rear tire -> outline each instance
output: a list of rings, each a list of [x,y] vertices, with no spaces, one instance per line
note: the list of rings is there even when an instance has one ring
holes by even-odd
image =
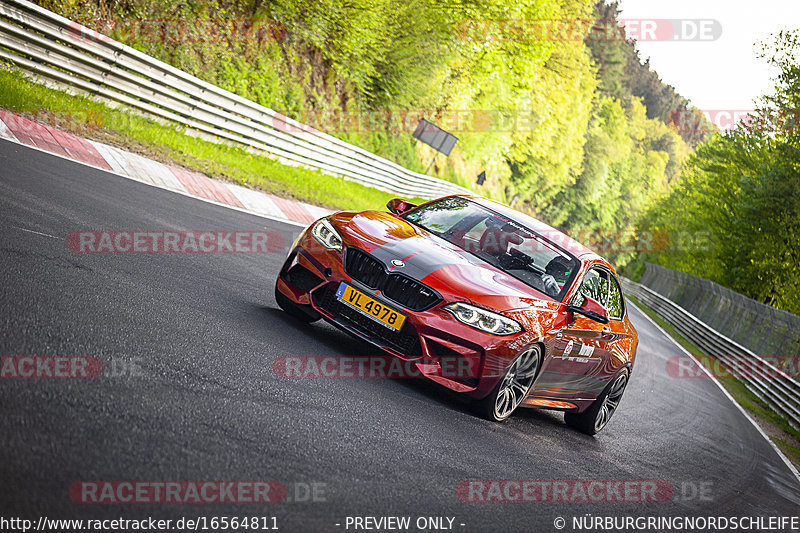
[[[588,435],[595,435],[605,427],[615,412],[623,395],[629,379],[629,369],[623,369],[609,383],[598,398],[583,413],[565,412],[565,423],[575,429]]]
[[[279,291],[276,281],[275,292],[275,298],[280,308],[289,315],[295,319],[307,323],[313,323],[321,318],[319,314],[309,305],[301,305],[295,303],[282,293]]]
[[[542,361],[542,352],[540,346],[536,345],[528,348],[519,354],[509,367],[503,377],[487,397],[475,403],[475,408],[480,416],[494,422],[500,422],[506,420],[519,406],[533,384]]]

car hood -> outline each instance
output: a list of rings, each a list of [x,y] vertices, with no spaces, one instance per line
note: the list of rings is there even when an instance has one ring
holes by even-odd
[[[500,311],[532,307],[557,309],[558,302],[528,286],[521,281],[451,243],[394,215],[378,211],[367,211],[359,213],[338,213],[332,217],[333,222],[340,228],[346,241],[364,249],[380,260],[392,271],[401,273],[420,281],[435,289],[448,299],[467,301]]]

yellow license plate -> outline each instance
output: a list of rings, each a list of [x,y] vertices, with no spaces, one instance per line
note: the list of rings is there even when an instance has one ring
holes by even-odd
[[[342,282],[338,288],[336,295],[339,300],[348,305],[361,312],[374,320],[391,329],[400,330],[407,317],[367,295]]]

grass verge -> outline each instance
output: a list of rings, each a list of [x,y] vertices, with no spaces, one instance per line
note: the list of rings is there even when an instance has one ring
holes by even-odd
[[[726,376],[719,372],[712,372],[738,404],[742,406],[759,425],[773,442],[778,446],[796,467],[800,468],[800,432],[791,427],[787,421],[762,402],[759,398],[746,388],[743,382],[731,376]],[[706,369],[716,369],[720,368],[717,361],[683,336],[653,310],[631,295],[625,296],[660,326],[675,340],[683,347],[697,358]]]
[[[12,111],[22,113],[35,120],[81,136],[116,146],[162,162],[180,166],[200,172],[210,177],[231,182],[287,198],[291,198],[332,209],[362,210],[371,209],[384,209],[385,203],[395,195],[306,168],[285,165],[264,155],[255,155],[239,147],[207,141],[189,134],[183,128],[176,125],[166,125],[120,109],[115,109],[87,97],[72,95],[31,81],[20,73],[6,68],[0,68],[0,106]],[[411,202],[418,203],[423,200],[411,198]]]

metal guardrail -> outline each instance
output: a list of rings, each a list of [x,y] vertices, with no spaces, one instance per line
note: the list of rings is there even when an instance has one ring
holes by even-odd
[[[781,358],[792,358],[800,355],[800,317],[747,297],[707,279],[684,272],[665,268],[657,264],[646,263],[646,269],[640,283],[676,303],[716,330],[756,353]]]
[[[129,108],[158,119],[176,123],[192,129],[207,139],[232,143],[271,154],[284,163],[308,167],[388,192],[413,197],[432,198],[449,194],[470,193],[468,189],[447,181],[410,171],[399,165],[199,79],[145,54],[25,0],[0,0],[0,58],[12,63],[22,70],[60,86]]]
[[[793,377],[787,374],[770,361],[763,358],[706,324],[689,312],[670,300],[645,286],[622,278],[623,290],[639,299],[707,354],[719,361],[725,370],[742,381],[746,387],[762,401],[787,420],[790,425],[796,429],[800,429],[800,383]]]

